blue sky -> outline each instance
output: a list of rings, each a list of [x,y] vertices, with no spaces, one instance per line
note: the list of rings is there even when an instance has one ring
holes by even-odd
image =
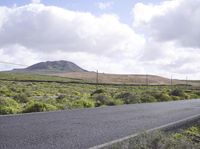
[[[153,4],[157,4],[163,1],[164,0],[43,0],[40,2],[46,5],[51,5],[60,7],[71,10],[77,11],[90,12],[96,15],[100,15],[104,13],[114,13],[114,14],[119,16],[121,22],[131,25],[133,19],[131,15],[131,10],[132,12],[133,7],[136,3],[143,2],[141,3],[147,4],[151,3]],[[5,6],[12,7],[15,5],[20,6],[28,4],[32,1],[30,0],[1,0],[0,3],[1,6]],[[106,3],[111,2],[112,4],[113,5],[109,8],[103,9],[104,10],[99,9],[98,4],[101,3]]]

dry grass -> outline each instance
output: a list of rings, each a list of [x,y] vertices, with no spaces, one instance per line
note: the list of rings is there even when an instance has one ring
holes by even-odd
[[[111,74],[99,73],[98,76],[98,82],[101,83],[118,84],[141,84],[146,85],[148,81],[149,86],[150,85],[169,85],[171,84],[171,80],[167,78],[162,77],[153,75],[129,75]],[[94,72],[73,72],[69,73],[61,73],[51,74],[51,75],[63,77],[79,79],[82,79],[89,82],[96,82],[96,80],[97,74]],[[173,80],[173,84],[179,84],[183,83],[183,81]]]

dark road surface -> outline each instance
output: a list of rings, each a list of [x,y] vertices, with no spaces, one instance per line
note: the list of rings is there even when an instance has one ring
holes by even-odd
[[[11,116],[0,116],[0,149],[79,149],[83,149],[95,146],[101,144],[149,129],[153,128],[189,117],[195,115],[200,114],[200,99],[196,100],[193,100],[170,102],[144,104],[126,105],[121,106],[86,109],[41,113],[36,113]]]

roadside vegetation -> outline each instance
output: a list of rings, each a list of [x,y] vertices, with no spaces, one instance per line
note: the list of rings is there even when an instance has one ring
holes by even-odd
[[[127,148],[136,149],[200,149],[200,126],[198,125],[197,125],[181,131],[177,133],[168,133],[160,132],[155,132],[148,134],[142,134],[134,139],[130,141],[130,143]]]
[[[53,77],[38,75],[18,74],[14,74],[0,73],[0,114],[10,114],[23,113],[36,112],[49,111],[70,109],[79,108],[85,108],[105,106],[110,106],[126,104],[146,103],[155,102],[171,101],[180,100],[200,98],[200,91],[192,89],[188,86],[146,86],[139,86],[117,85],[98,85],[98,87],[94,85],[88,84],[84,84],[82,80],[78,80],[82,83],[74,83],[75,80],[58,77]],[[54,82],[44,82],[46,81],[56,81]],[[72,83],[65,83],[70,82]]]

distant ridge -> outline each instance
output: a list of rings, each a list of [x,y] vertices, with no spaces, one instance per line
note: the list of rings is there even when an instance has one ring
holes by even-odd
[[[14,72],[20,72],[24,73],[22,72],[29,73],[59,73],[66,72],[64,73],[71,72],[87,72],[87,71],[83,69],[74,63],[69,61],[61,60],[59,61],[50,61],[37,63],[26,68],[22,69],[15,69],[11,71]]]

